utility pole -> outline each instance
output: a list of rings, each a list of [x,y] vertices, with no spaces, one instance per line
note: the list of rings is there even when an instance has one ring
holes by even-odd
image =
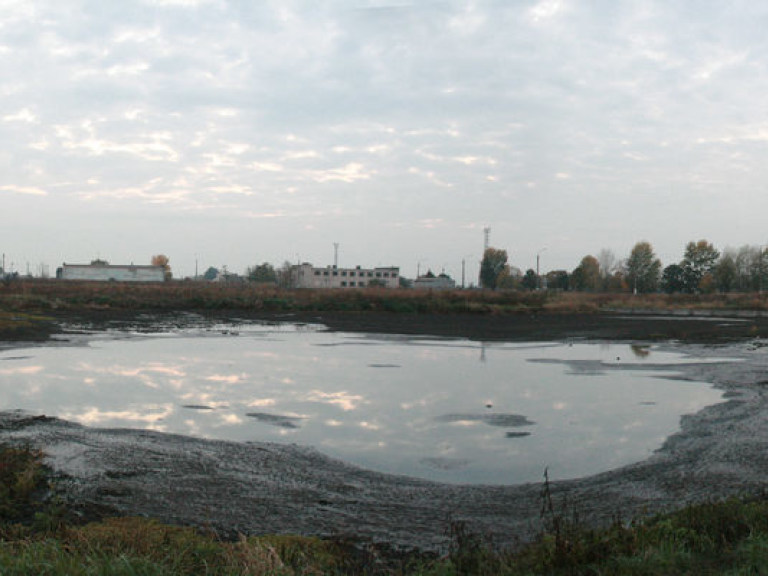
[[[483,289],[482,274],[482,262],[488,249],[490,245],[490,236],[491,228],[487,226],[484,229],[484,249],[483,254],[481,260],[481,265],[478,274],[478,286]]]
[[[536,275],[537,289],[541,290],[540,269],[539,271],[540,255],[547,249],[546,247],[539,250],[536,256]]]

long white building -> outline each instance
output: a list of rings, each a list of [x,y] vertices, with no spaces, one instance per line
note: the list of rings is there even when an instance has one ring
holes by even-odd
[[[387,267],[365,268],[358,266],[354,268],[338,268],[334,266],[328,266],[324,268],[315,267],[309,263],[291,266],[291,285],[296,288],[361,288],[373,286],[379,286],[389,288],[399,288],[399,267]]]
[[[66,280],[117,282],[165,282],[165,270],[163,266],[143,265],[111,265],[102,261],[96,261],[90,264],[63,264],[57,277]]]

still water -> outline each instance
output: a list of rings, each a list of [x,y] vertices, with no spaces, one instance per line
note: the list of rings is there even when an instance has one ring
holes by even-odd
[[[243,441],[271,441],[314,446],[325,454],[375,470],[449,482],[507,484],[541,480],[546,466],[552,479],[584,476],[643,459],[679,428],[679,417],[720,401],[722,395],[707,384],[674,379],[675,365],[691,361],[685,357],[649,347],[579,343],[485,344],[463,340],[332,333],[310,326],[248,324],[145,335],[122,332],[97,335],[85,344],[0,351],[0,405],[5,409],[21,408],[94,426],[144,428],[209,438]]]

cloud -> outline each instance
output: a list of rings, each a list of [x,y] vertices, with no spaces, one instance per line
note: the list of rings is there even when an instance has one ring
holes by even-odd
[[[48,192],[42,189],[36,187],[20,186],[9,185],[0,186],[0,192],[9,192],[17,194],[25,195],[40,196],[47,196]]]
[[[16,122],[37,123],[38,121],[36,115],[31,112],[28,108],[23,108],[16,113],[3,116],[2,119],[5,122]]]
[[[365,166],[359,163],[350,163],[342,167],[323,170],[318,170],[310,172],[310,178],[316,182],[323,183],[337,181],[347,183],[353,183],[360,180],[367,180],[375,175],[375,171],[366,170]]]
[[[535,22],[545,21],[553,18],[560,14],[565,10],[566,4],[564,0],[541,0],[528,10],[529,17]]]
[[[530,259],[541,236],[567,239],[548,243],[552,266],[572,270],[584,254],[609,245],[619,254],[632,246],[625,236],[648,237],[660,253],[676,253],[683,239],[714,229],[733,245],[755,242],[764,234],[760,215],[768,206],[761,184],[768,176],[763,147],[768,138],[759,97],[768,90],[768,43],[761,25],[766,12],[756,4],[723,5],[692,2],[586,3],[557,0],[349,6],[342,3],[145,0],[143,10],[122,2],[102,3],[92,10],[73,10],[65,2],[5,2],[0,13],[0,93],[5,147],[0,152],[6,220],[21,222],[33,195],[45,199],[39,225],[54,229],[63,221],[92,240],[64,240],[45,250],[60,261],[59,251],[90,252],[93,242],[126,257],[148,219],[162,231],[165,250],[176,255],[179,271],[190,273],[190,252],[210,252],[209,259],[242,269],[258,257],[273,261],[328,258],[322,247],[338,240],[350,245],[401,222],[488,222],[500,247],[515,246],[514,258]],[[409,265],[415,246],[431,240],[406,233],[359,249],[355,256]],[[444,224],[429,231],[435,253],[466,254],[476,249],[481,231]],[[16,229],[3,251],[22,254],[41,243],[37,231]],[[689,209],[692,196],[713,199],[692,218]],[[663,227],[650,207],[664,200],[664,220],[679,225]],[[601,206],[599,219],[588,211],[589,206]]]
[[[445,188],[449,188],[453,187],[453,184],[445,181],[438,177],[434,171],[427,170],[423,170],[419,168],[415,167],[411,167],[408,169],[408,173],[422,177],[429,181],[437,186]]]

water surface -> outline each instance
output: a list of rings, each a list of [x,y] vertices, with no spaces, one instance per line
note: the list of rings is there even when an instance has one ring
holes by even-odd
[[[721,394],[706,384],[675,379],[675,365],[693,360],[651,347],[576,343],[484,344],[462,340],[331,333],[313,327],[242,325],[150,335],[115,333],[96,336],[87,346],[41,347],[0,352],[0,400],[5,408],[21,408],[101,427],[137,427],[217,439],[288,442],[315,446],[324,453],[375,470],[445,481],[501,484],[540,481],[546,466],[551,478],[579,477],[644,459],[679,427],[679,417],[720,401]]]

